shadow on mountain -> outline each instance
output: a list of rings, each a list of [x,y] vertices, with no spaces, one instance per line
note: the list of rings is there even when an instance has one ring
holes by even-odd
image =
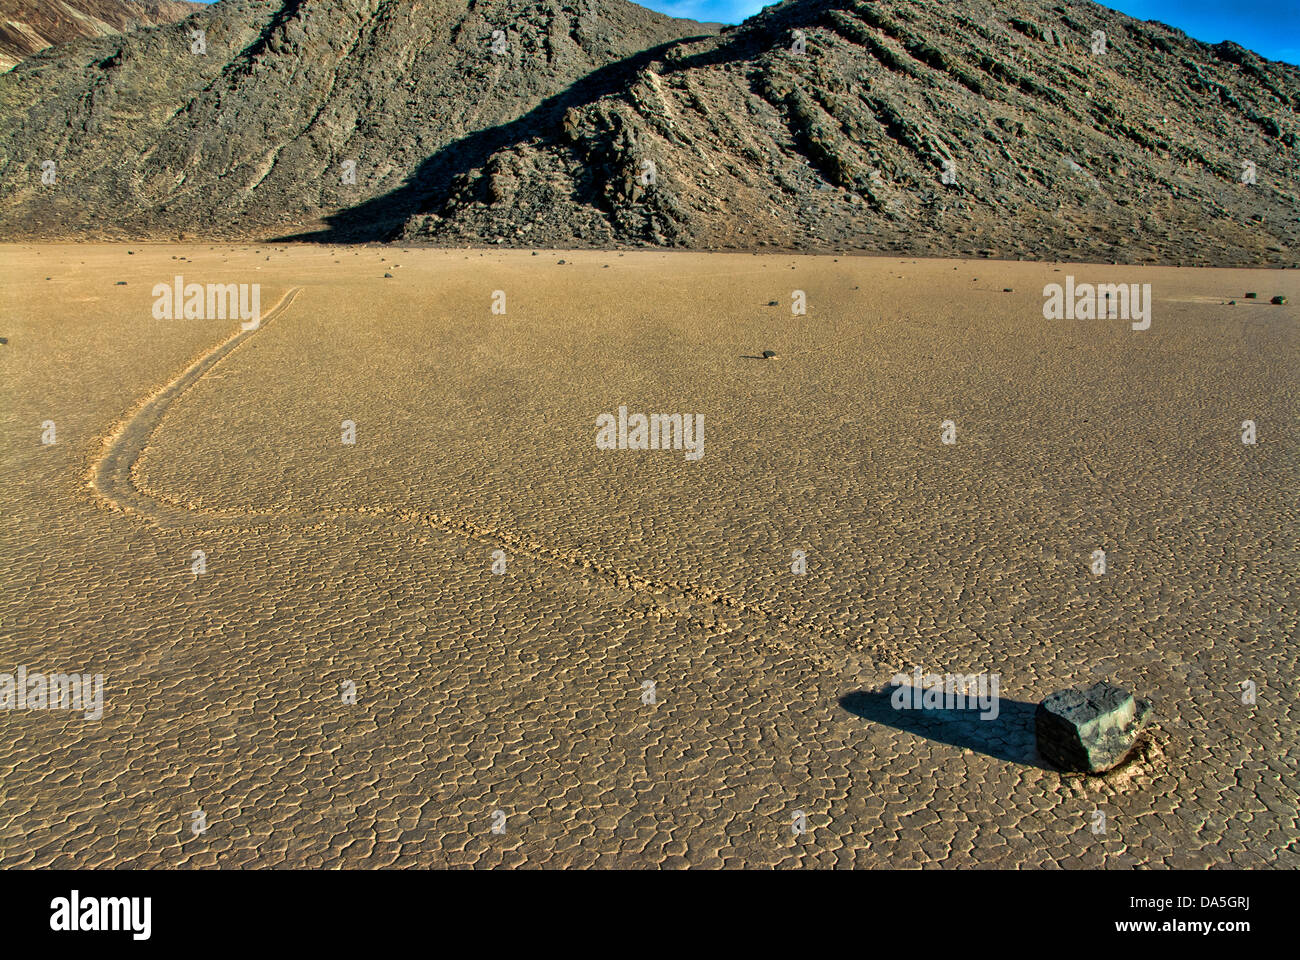
[[[1038,756],[1034,728],[1036,705],[999,696],[997,717],[981,720],[981,710],[897,709],[891,703],[895,687],[882,691],[857,691],[845,695],[838,701],[845,710],[866,720],[909,732],[928,739],[979,752],[1007,762],[1051,770]]]
[[[710,38],[706,34],[670,41],[596,70],[513,121],[471,134],[450,143],[425,160],[401,187],[326,217],[327,229],[277,237],[274,242],[352,243],[385,242],[395,239],[408,219],[417,214],[433,212],[449,193],[457,178],[484,165],[495,152],[537,138],[555,141],[568,108],[583,107],[621,89],[635,78],[636,73],[680,45]]]
[[[635,79],[637,72],[661,59],[661,75],[750,59],[763,49],[771,49],[774,38],[798,23],[818,23],[827,10],[843,4],[821,0],[806,0],[782,10],[765,11],[763,18],[729,30],[724,42],[702,52],[686,56],[671,56],[691,43],[717,38],[713,35],[703,34],[672,40],[591,72],[562,92],[542,101],[533,110],[510,122],[472,133],[443,147],[420,165],[401,187],[325,217],[326,229],[275,237],[272,242],[352,243],[387,242],[397,239],[403,227],[413,215],[435,212],[449,195],[458,178],[485,165],[496,152],[533,139],[557,142],[566,110],[591,105],[603,97],[626,89]]]

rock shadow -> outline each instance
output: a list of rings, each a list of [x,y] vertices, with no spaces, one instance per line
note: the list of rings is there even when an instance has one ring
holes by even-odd
[[[982,719],[980,709],[896,709],[893,704],[894,686],[878,691],[863,690],[847,693],[838,702],[846,711],[867,720],[940,742],[980,752],[1004,761],[1054,771],[1037,753],[1034,720],[1037,704],[998,697],[996,718]]]

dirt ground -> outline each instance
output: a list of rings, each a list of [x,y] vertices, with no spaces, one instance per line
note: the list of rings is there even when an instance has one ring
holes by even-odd
[[[0,866],[348,866],[1297,866],[1300,459],[1300,275],[1294,272],[818,256],[193,245],[26,244],[2,249],[7,308],[0,335],[0,671],[103,674],[102,718],[67,709],[0,709]],[[1154,722],[1137,758],[1109,777],[1082,779],[1047,770],[1033,748],[1033,706],[1051,690],[1109,678],[1154,701]],[[914,669],[1000,677],[999,717],[891,710],[880,690]],[[261,285],[261,325],[244,332],[238,319],[155,319],[153,287],[184,282]],[[1150,283],[1152,321],[1043,319],[1045,284]],[[597,417],[642,413],[703,415],[703,452],[597,448]]]

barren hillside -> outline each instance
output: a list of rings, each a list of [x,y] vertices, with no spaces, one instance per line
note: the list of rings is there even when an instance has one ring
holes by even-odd
[[[656,245],[703,249],[789,248],[1244,265],[1294,263],[1300,241],[1300,190],[1295,171],[1300,70],[1226,43],[1212,46],[1090,3],[1037,0],[787,0],[730,29],[667,18],[622,0],[274,0],[226,0],[177,25],[61,46],[0,75],[0,236],[259,237],[551,246]]]
[[[78,38],[101,36],[128,31],[140,27],[176,22],[201,8],[201,4],[171,0],[0,0],[0,70],[7,69],[40,50]]]

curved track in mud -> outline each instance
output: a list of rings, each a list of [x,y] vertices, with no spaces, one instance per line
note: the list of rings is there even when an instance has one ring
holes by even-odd
[[[144,490],[136,480],[136,467],[172,406],[201,381],[204,376],[258,332],[283,315],[304,289],[294,286],[274,306],[255,329],[240,330],[190,363],[179,375],[137,404],[104,440],[104,451],[90,469],[89,485],[106,506],[167,526],[231,532],[272,523],[318,523],[324,520],[380,520],[388,523],[429,527],[451,535],[468,537],[534,559],[582,571],[648,601],[660,615],[691,618],[703,625],[714,638],[741,629],[746,618],[752,634],[839,674],[849,659],[861,664],[865,650],[833,631],[806,623],[793,622],[785,615],[701,584],[652,580],[579,553],[553,548],[520,535],[489,527],[470,518],[440,515],[389,506],[303,511],[288,508],[273,511],[197,509]],[[787,638],[789,633],[799,633],[799,643]]]

